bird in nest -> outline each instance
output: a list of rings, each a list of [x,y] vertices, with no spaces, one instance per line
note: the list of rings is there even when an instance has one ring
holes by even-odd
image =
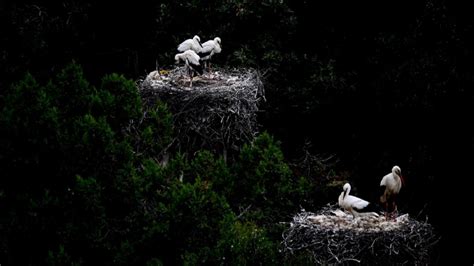
[[[380,186],[385,188],[383,195],[380,198],[380,202],[384,205],[385,211],[385,217],[388,219],[395,218],[397,211],[396,199],[401,189],[404,184],[404,180],[399,166],[394,166],[391,173],[388,174],[383,177],[380,183]]]
[[[350,195],[349,194],[351,189],[351,185],[347,182],[343,187],[343,191],[340,195],[338,199],[338,203],[340,207],[349,212],[353,215],[354,219],[357,216],[368,216],[366,215],[375,216],[379,216],[374,212],[368,212],[369,210],[368,205],[369,207],[369,202],[360,198]]]
[[[180,61],[184,61],[188,72],[190,77],[190,85],[188,86],[192,87],[192,83],[194,74],[195,72],[201,75],[203,74],[203,69],[201,64],[200,63],[200,57],[192,50],[186,50],[185,52],[176,54],[175,59],[176,63],[179,63]]]

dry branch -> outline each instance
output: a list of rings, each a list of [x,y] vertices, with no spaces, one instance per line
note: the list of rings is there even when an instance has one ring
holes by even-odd
[[[284,231],[282,244],[285,251],[290,254],[301,251],[308,250],[312,253],[316,262],[323,264],[358,262],[365,264],[429,264],[431,259],[433,246],[439,241],[439,237],[435,234],[433,227],[428,222],[421,222],[410,218],[407,214],[400,216],[395,221],[386,221],[383,215],[378,217],[367,216],[354,218],[350,215],[337,209],[335,205],[328,205],[316,214],[304,211],[295,216],[288,229]]]
[[[189,80],[184,67],[171,70],[165,74],[155,71],[149,74],[147,78],[139,83],[140,91],[145,104],[151,107],[158,99],[166,103],[173,114],[174,128],[177,138],[174,148],[180,151],[191,153],[203,148],[226,155],[227,152],[237,151],[242,144],[251,141],[258,132],[257,115],[259,102],[264,99],[263,86],[257,71],[250,69],[220,69],[211,73],[207,73],[203,76],[193,78],[193,88],[188,87]]]

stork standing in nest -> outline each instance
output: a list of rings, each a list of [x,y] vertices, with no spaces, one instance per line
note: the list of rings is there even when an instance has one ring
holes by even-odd
[[[385,190],[383,194],[380,198],[381,203],[384,205],[385,211],[385,216],[388,220],[388,218],[394,218],[397,211],[397,206],[395,201],[396,197],[399,193],[401,188],[404,183],[403,176],[402,178],[401,170],[399,166],[395,166],[392,168],[392,172],[384,176],[381,181],[380,186],[385,186]]]
[[[183,42],[178,46],[177,50],[180,52],[184,52],[188,50],[192,50],[197,53],[199,53],[201,52],[203,47],[200,41],[200,37],[196,35],[191,39],[188,39]]]
[[[346,183],[343,187],[343,191],[340,195],[338,199],[339,206],[345,210],[350,212],[353,216],[354,217],[359,216],[359,212],[357,211],[365,211],[366,208],[369,204],[369,202],[354,196],[350,195],[349,195],[351,188],[350,184]],[[376,214],[371,212],[370,215],[378,215]]]
[[[201,58],[201,60],[205,62],[208,66],[208,71],[210,71],[210,61],[213,55],[216,54],[221,53],[222,49],[221,48],[221,40],[219,37],[215,37],[214,40],[209,40],[202,44],[202,49],[200,53],[198,53]]]
[[[181,53],[175,55],[175,59],[176,63],[179,63],[179,61],[184,61],[186,65],[186,67],[190,77],[190,87],[192,87],[192,83],[194,72],[196,72],[201,75],[203,74],[203,69],[201,64],[200,63],[200,57],[192,50],[186,50],[185,52]]]

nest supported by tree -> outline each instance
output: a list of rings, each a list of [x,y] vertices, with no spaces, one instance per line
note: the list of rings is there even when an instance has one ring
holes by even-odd
[[[139,86],[144,103],[149,106],[155,104],[159,100],[166,103],[173,115],[174,130],[177,137],[173,143],[173,147],[180,151],[192,153],[203,148],[223,154],[226,159],[228,152],[238,151],[239,147],[253,139],[258,132],[257,115],[259,102],[264,99],[264,91],[260,76],[256,70],[250,69],[217,69],[202,76],[194,77],[193,86],[189,88],[189,76],[184,66],[168,71],[154,71],[149,74],[146,79],[140,82]]]
[[[411,218],[407,214],[399,216],[396,220],[387,221],[383,215],[377,216],[364,216],[355,218],[351,215],[340,210],[334,205],[328,205],[316,214],[304,211],[294,216],[289,228],[284,231],[282,244],[285,251],[290,254],[307,251],[311,252],[315,261],[321,264],[346,263],[353,262],[368,264],[429,264],[433,257],[433,248],[439,239],[431,225],[427,222],[421,222]]]

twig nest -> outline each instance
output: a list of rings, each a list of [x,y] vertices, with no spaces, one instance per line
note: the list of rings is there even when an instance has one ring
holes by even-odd
[[[337,209],[335,205],[328,205],[316,214],[304,211],[294,216],[289,228],[283,232],[283,245],[286,252],[292,253],[300,251],[310,251],[317,262],[322,264],[333,263],[341,263],[351,261],[367,264],[408,263],[413,264],[429,264],[432,249],[439,239],[431,225],[426,222],[421,222],[411,218],[407,214],[401,215],[394,220],[386,220],[383,215],[363,215],[356,217]]]
[[[198,77],[193,77],[193,86],[189,87],[189,75],[184,67],[179,67],[169,71],[153,71],[144,80],[139,83],[140,92],[145,104],[152,107],[158,100],[166,103],[173,114],[174,129],[177,136],[174,147],[181,151],[193,152],[203,148],[215,151],[226,155],[228,151],[238,150],[243,144],[252,140],[258,131],[257,117],[258,103],[264,99],[263,85],[257,71],[252,69],[215,69],[211,72]]]

